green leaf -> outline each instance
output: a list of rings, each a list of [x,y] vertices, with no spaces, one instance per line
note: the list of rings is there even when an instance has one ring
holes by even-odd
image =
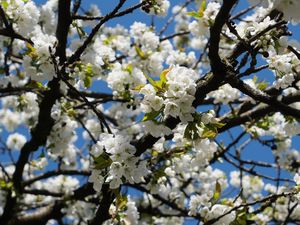
[[[32,80],[31,79],[30,83],[27,84],[26,87],[36,89],[47,90],[48,88],[43,86],[43,84],[39,82]]]
[[[172,70],[172,67],[170,67],[170,68],[163,71],[160,75],[160,80],[155,82],[157,83],[156,84],[159,88],[164,89],[166,85],[167,81],[166,75]]]
[[[229,224],[232,225],[245,225],[250,224],[247,222],[251,222],[252,219],[250,218],[254,215],[247,212],[247,208],[243,208],[243,209],[237,211],[236,215],[237,215],[235,220]]]
[[[258,79],[258,78],[255,74],[253,78],[254,83],[256,83]]]
[[[144,86],[145,88],[145,84],[140,84],[142,85],[139,85],[133,88],[133,90],[138,91],[140,91]]]
[[[226,124],[225,123],[221,123],[217,122],[218,123],[214,123],[213,125],[218,128],[221,128],[225,126]]]
[[[143,73],[146,78],[150,84],[154,87],[156,91],[162,91],[162,85],[161,81],[154,81],[151,77],[144,73]]]
[[[125,67],[125,71],[126,71],[130,74],[132,74],[133,68],[132,64],[128,64],[126,68]]]
[[[38,159],[46,157],[45,156],[45,154],[43,150],[40,155],[39,154]]]
[[[34,52],[35,50],[35,49],[30,43],[26,42],[26,46],[29,51],[30,52]]]
[[[264,120],[257,122],[256,126],[262,129],[267,130],[269,129],[270,123],[266,118],[265,120]]]
[[[188,12],[187,15],[193,17],[197,19],[201,18],[200,14],[198,12],[192,11],[190,12]]]
[[[4,67],[0,67],[0,74],[5,74],[5,68]]]
[[[13,187],[13,182],[6,182],[6,181],[1,179],[0,182],[0,189],[7,190],[11,190]]]
[[[204,138],[209,138],[211,139],[216,137],[218,133],[217,130],[217,129],[210,125],[206,125],[202,133],[201,137]]]
[[[91,87],[92,83],[92,80],[90,76],[85,76],[83,82],[84,80],[84,84],[85,88],[87,88]]]
[[[26,49],[25,54],[26,55],[27,55],[34,59],[38,57],[37,52],[36,54],[36,50],[30,43],[26,42],[27,51]]]
[[[93,75],[93,65],[90,63],[88,63],[85,67],[85,75],[88,76],[92,77]]]
[[[7,9],[9,5],[10,4],[6,1],[2,1],[1,4],[4,9]]]
[[[269,83],[264,81],[261,82],[257,84],[257,88],[260,90],[264,90],[268,87]]]
[[[160,154],[159,153],[157,150],[153,149],[152,149],[151,153],[152,157],[156,157]]]
[[[153,178],[152,182],[156,182],[159,178],[166,176],[166,173],[164,172],[166,167],[164,166],[162,167],[157,170],[153,172]]]
[[[107,38],[103,40],[103,44],[105,45],[109,45],[110,44],[110,40]]]
[[[205,131],[203,131],[201,136],[204,138],[215,138],[218,134],[218,129],[223,127],[227,124],[216,122],[218,123],[212,123],[205,125],[204,130]]]
[[[127,205],[128,199],[126,195],[123,195],[125,196],[118,194],[120,195],[117,195],[116,201],[116,205],[119,211],[120,210],[124,210],[126,207],[126,203]]]
[[[89,63],[85,66],[84,71],[85,76],[83,80],[85,88],[87,88],[91,87],[92,83],[92,78],[94,74],[93,73],[93,67],[91,63]]]
[[[144,60],[148,58],[147,57],[145,53],[137,46],[135,44],[135,48],[136,52],[140,58]]]
[[[147,113],[145,114],[142,120],[142,122],[149,121],[150,120],[155,121],[155,119],[160,113],[160,111],[151,111],[153,112]]]
[[[222,192],[221,187],[221,186],[219,182],[217,180],[216,182],[215,191],[213,197],[214,200],[218,200],[219,199],[221,195],[221,190]]]
[[[200,18],[203,17],[205,9],[206,9],[206,0],[203,0],[199,8],[198,13]]]
[[[95,169],[102,170],[100,169],[104,169],[111,165],[112,161],[109,156],[110,155],[108,155],[105,153],[102,154],[96,158],[94,158],[95,166],[94,164],[95,168]]]
[[[203,0],[198,10],[198,12],[194,11],[188,12],[187,15],[195,18],[198,19],[202,18],[204,14],[204,12],[206,8],[206,0]]]
[[[177,157],[179,157],[186,153],[187,153],[188,149],[189,148],[181,148],[177,150],[176,149],[173,153],[172,151],[172,156]]]
[[[77,116],[76,109],[75,111],[72,107],[71,109],[68,109],[67,112],[68,116],[71,117],[75,118]]]
[[[184,138],[188,139],[189,140],[195,140],[199,138],[198,128],[197,127],[195,122],[192,122],[188,123],[188,124],[184,132]]]
[[[160,75],[160,80],[164,83],[168,82],[167,81],[166,75],[170,72],[172,68],[171,68],[164,70]]]
[[[55,147],[55,145],[56,144],[52,143],[48,145],[47,148],[49,151],[50,149]]]

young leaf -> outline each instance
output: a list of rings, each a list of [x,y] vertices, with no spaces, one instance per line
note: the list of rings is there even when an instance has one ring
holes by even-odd
[[[130,74],[132,74],[133,68],[132,64],[128,64],[126,68],[125,67],[125,71],[126,71]]]
[[[217,132],[216,129],[213,128],[208,125],[204,128],[204,129],[201,136],[203,138],[208,138],[212,139],[210,138],[215,138],[217,136]]]
[[[194,11],[190,11],[192,12],[188,12],[187,15],[193,17],[197,19],[201,18],[200,17],[199,13]]]
[[[221,190],[222,192],[221,187],[221,186],[219,182],[217,180],[216,182],[215,191],[213,197],[214,200],[218,200],[219,199],[221,195]]]
[[[154,87],[156,91],[161,91],[162,89],[162,85],[161,81],[154,81],[151,77],[144,73],[143,73],[146,78],[150,84]]]
[[[116,200],[116,205],[119,210],[124,210],[128,201],[128,200],[127,196],[126,196],[119,194],[118,193]]]
[[[2,1],[1,4],[4,9],[7,9],[9,5],[10,4],[6,1]]]
[[[198,14],[200,18],[203,17],[205,9],[206,9],[206,0],[203,0],[199,8],[198,13]]]
[[[192,122],[188,123],[188,124],[184,132],[184,138],[191,140],[195,140],[199,138],[198,128],[197,127],[195,122]]]
[[[213,125],[218,128],[221,128],[225,126],[227,124],[216,122],[218,123],[214,123]]]
[[[154,121],[156,117],[160,114],[160,111],[153,111],[149,113],[147,113],[145,114],[142,120],[142,122],[149,121],[150,120]]]
[[[268,82],[263,81],[259,83],[258,82],[257,86],[259,90],[265,90],[268,86],[269,85]]]
[[[91,87],[92,83],[92,80],[90,76],[85,76],[83,82],[84,80],[84,84],[85,88],[87,88]]]
[[[160,79],[162,88],[166,85],[167,81],[167,78],[166,77],[168,73],[172,70],[172,67],[169,68],[165,70],[163,70],[163,71],[160,75]]]
[[[140,91],[144,86],[145,88],[145,84],[140,84],[142,85],[139,85],[133,88],[133,90],[138,91]]]
[[[139,57],[144,60],[148,58],[147,57],[145,53],[137,46],[135,46],[135,49]]]
[[[95,169],[101,170],[102,169],[106,168],[111,165],[112,161],[108,155],[104,153],[105,154],[102,154],[96,158],[94,158],[95,164]]]

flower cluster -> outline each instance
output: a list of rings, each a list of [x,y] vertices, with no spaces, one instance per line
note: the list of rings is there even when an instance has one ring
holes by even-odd
[[[162,78],[161,82],[164,82],[165,87],[160,88],[152,84],[148,84],[140,90],[140,93],[144,95],[144,98],[142,102],[142,107],[145,113],[149,113],[153,111],[161,111],[164,119],[168,118],[170,116],[175,117],[173,118],[179,117],[181,121],[185,123],[194,119],[192,115],[195,111],[195,109],[192,105],[195,98],[194,95],[196,91],[196,81],[198,77],[197,73],[191,69],[185,67],[175,66],[165,73],[164,78]]]
[[[63,102],[61,106],[61,104],[58,102],[52,110],[52,118],[55,119],[55,123],[53,127],[47,141],[47,148],[52,158],[55,159],[62,158],[63,166],[67,168],[71,168],[76,166],[76,151],[77,149],[74,144],[77,138],[77,135],[75,130],[78,126],[77,122],[65,112],[66,109]]]
[[[277,79],[274,83],[277,89],[281,88],[283,89],[288,87],[289,86],[293,83],[295,79],[294,75],[294,71],[299,71],[300,67],[299,68],[300,64],[299,58],[298,60],[295,55],[291,53],[287,53],[289,54],[281,54],[283,55],[275,54],[270,56],[267,61],[268,61],[271,70],[272,69],[276,75]]]
[[[126,99],[126,92],[129,96],[132,94],[128,93],[128,92],[138,86],[146,83],[146,79],[141,70],[137,69],[132,69],[132,65],[131,67],[130,65],[123,69],[122,68],[120,64],[115,64],[115,66],[112,70],[108,75],[107,78],[107,82],[109,86],[113,91],[114,95],[118,95],[122,96]]]
[[[137,151],[134,146],[130,144],[129,139],[123,136],[119,135],[106,135],[102,134],[100,140],[93,147],[91,153],[94,157],[95,163],[95,169],[89,179],[89,181],[94,183],[94,189],[100,192],[103,182],[109,183],[111,189],[115,189],[119,187],[123,182],[136,183],[144,182],[144,178],[149,172],[146,161],[142,161],[137,157],[133,154]],[[109,167],[105,178],[101,175],[102,171],[96,168],[102,167],[100,166],[106,163]],[[108,157],[103,156],[108,153]]]
[[[169,9],[170,4],[169,0],[141,0],[141,2],[146,2],[142,9],[147,13],[160,16],[166,16],[166,15],[168,11],[168,7]]]
[[[283,12],[285,19],[290,20],[291,20],[296,23],[300,22],[300,18],[297,9],[300,5],[299,6],[299,1],[295,0],[288,0],[290,1],[282,0],[265,0],[261,1],[257,0],[249,0],[250,3],[255,4],[261,3],[266,7],[274,8],[282,12]]]
[[[206,44],[208,39],[207,39],[210,35],[209,31],[209,27],[213,24],[216,16],[221,6],[219,2],[211,1],[206,5],[202,3],[200,7],[198,12],[193,12],[189,14],[197,19],[197,20],[192,21],[188,26],[189,30],[193,35],[194,36],[191,42],[192,47],[198,49],[198,48],[202,49]]]
[[[229,102],[233,102],[238,99],[239,99],[240,95],[240,94],[239,90],[236,89],[231,87],[229,84],[222,85],[219,89],[208,94],[208,97],[210,97],[214,99],[214,103],[219,103],[228,104]]]

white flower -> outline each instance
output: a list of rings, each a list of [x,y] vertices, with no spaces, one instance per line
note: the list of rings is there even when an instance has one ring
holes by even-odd
[[[180,51],[176,50],[178,51],[173,51],[169,53],[167,59],[166,58],[166,63],[169,65],[173,65],[175,64],[191,66],[196,62],[196,57],[194,52],[190,52],[187,54],[184,52]]]
[[[69,176],[60,175],[55,177],[47,179],[46,181],[41,183],[42,188],[44,188],[47,190],[59,193],[60,192],[64,192],[68,195],[72,193],[75,189],[79,187],[79,182],[77,178]]]
[[[274,69],[280,73],[279,76],[281,76],[281,74],[286,74],[292,72],[292,66],[291,62],[292,58],[290,55],[286,54],[282,55],[276,55],[272,56],[268,59],[269,65],[271,69]]]
[[[23,61],[23,65],[27,76],[36,81],[41,82],[45,81],[46,80],[50,80],[54,77],[55,73],[54,65],[51,63],[50,56],[49,48],[53,46],[56,41],[56,37],[52,35],[44,34],[41,30],[37,30],[33,33],[33,37],[31,38],[34,43],[35,55],[36,53],[37,57],[31,57],[28,55],[25,56]]]
[[[229,210],[230,212],[231,207],[224,205],[216,204],[212,206],[212,207],[208,213],[206,217],[207,220],[210,220],[216,218],[225,214],[227,214],[218,220],[218,221],[214,223],[212,224],[218,225],[216,224],[228,225],[233,221],[235,220],[236,215],[235,211],[228,213]]]
[[[7,139],[6,144],[9,149],[21,150],[21,149],[24,145],[26,143],[26,139],[24,135],[18,133],[14,133],[14,134],[9,135]]]
[[[134,68],[131,72],[127,71],[120,66],[122,65],[116,64],[114,69],[108,74],[107,81],[108,85],[113,91],[115,95],[121,94],[120,95],[126,91],[131,90],[140,85],[146,84],[146,79],[141,70]]]
[[[180,107],[175,103],[171,101],[167,101],[165,104],[164,113],[166,118],[168,117],[166,116],[171,116],[175,118],[178,116],[179,116],[180,111]]]
[[[293,74],[291,73],[289,74],[287,74],[280,78],[279,78],[273,83],[274,85],[277,89],[281,88],[284,89],[288,87],[294,82],[295,78]]]
[[[201,122],[205,123],[203,124],[216,123],[217,121],[215,118],[215,112],[212,110],[211,110],[207,113],[205,113],[201,114]]]
[[[148,133],[152,135],[154,137],[162,137],[168,135],[170,135],[172,133],[171,129],[167,127],[162,124],[156,124],[152,121],[145,121],[147,122],[143,122],[143,126],[145,129],[146,133]]]
[[[102,188],[102,186],[104,182],[104,178],[101,174],[101,171],[97,170],[92,170],[92,172],[88,180],[89,182],[93,183],[93,187],[96,192],[100,192]]]
[[[297,172],[294,177],[294,182],[295,180],[296,185],[300,185],[300,176]]]
[[[102,40],[99,38],[97,38],[94,43],[93,48],[96,54],[96,60],[100,62],[112,61],[115,60],[115,51],[110,47],[106,45],[103,45]],[[101,62],[100,65],[102,64],[103,65]]]
[[[210,97],[214,98],[214,103],[220,103],[227,104],[236,100],[240,97],[241,94],[239,90],[236,89],[231,87],[229,84],[225,84],[225,85],[220,86],[218,90],[210,92],[208,95],[208,97]]]
[[[148,29],[146,24],[139,22],[135,22],[131,25],[130,30],[131,37],[132,36],[135,38],[141,37],[144,32]]]
[[[246,196],[250,196],[254,194],[260,193],[263,189],[264,187],[264,183],[262,179],[260,177],[247,175],[243,175],[242,183],[244,188],[243,193]],[[230,174],[230,184],[235,187],[239,188],[240,186],[240,173],[237,171],[232,171]]]
[[[177,174],[176,173],[172,168],[168,167],[163,171],[165,172],[167,176],[172,177],[173,177]]]
[[[97,141],[97,143],[93,145],[92,149],[91,150],[91,154],[96,157],[100,156],[103,152],[103,145],[101,145],[101,142]]]
[[[209,28],[212,21],[214,21],[217,14],[217,11],[218,13],[221,6],[220,3],[216,2],[209,2],[206,7],[201,18],[201,20],[193,21],[188,25],[188,28],[195,37],[203,38],[204,37],[208,37],[210,33],[209,32]]]
[[[119,187],[123,183],[122,179],[124,179],[130,183],[139,183],[144,181],[144,177],[149,173],[147,166],[146,161],[139,162],[139,158],[133,155],[136,151],[135,147],[129,143],[129,139],[122,135],[117,134],[115,135],[108,134],[104,134],[100,136],[100,141],[96,144],[105,147],[106,152],[110,154],[110,158],[112,162],[109,167],[107,179],[106,177],[105,182],[110,184],[110,188],[115,189]],[[100,174],[99,170],[96,174],[96,171],[91,178],[90,176],[91,182],[97,182],[94,180],[99,179],[98,176],[101,176],[101,180],[104,179]]]
[[[275,0],[274,6],[279,10],[283,12],[284,14],[285,19],[291,20],[298,23],[300,21],[300,17],[299,12],[298,10],[300,6],[300,2],[297,0]]]
[[[163,70],[163,62],[164,60],[162,54],[160,52],[156,52],[152,54],[149,59],[149,63],[147,63],[147,69],[149,70],[150,74],[153,74],[155,76],[159,76]]]
[[[199,214],[199,207],[201,204],[202,199],[201,198],[199,195],[195,195],[191,196],[191,198],[189,204],[189,215],[193,216],[197,215],[198,212]]]
[[[148,8],[149,11],[146,12],[152,14],[159,16],[166,16],[167,14],[168,9],[170,5],[170,4],[169,0],[157,0],[153,1],[154,3],[152,7]],[[140,1],[144,1],[146,0],[142,0]],[[153,3],[151,2],[150,2],[151,4]]]
[[[127,208],[125,212],[126,217],[125,219],[127,223],[128,221],[130,225],[137,225],[139,224],[138,221],[140,217],[139,213],[136,206],[135,202],[131,200],[130,196],[129,195],[128,200],[126,204]]]
[[[0,120],[2,124],[3,124],[8,131],[12,131],[18,127],[23,121],[23,115],[17,112],[14,112],[9,109],[0,109]]]
[[[109,182],[109,185],[110,189],[116,189],[123,183],[121,179],[116,177],[110,176],[106,179],[106,182]]]
[[[195,157],[191,162],[193,166],[196,166],[201,167],[207,165],[209,161],[217,150],[217,145],[213,142],[206,138],[207,139],[201,139],[194,141],[193,146],[194,144],[195,152]]]
[[[249,0],[250,3],[255,4],[262,3],[262,4],[264,7],[275,8],[280,11],[283,12],[284,16],[285,19],[290,20],[291,20],[296,23],[300,21],[300,17],[298,12],[298,8],[300,7],[299,1],[297,0]]]
[[[148,31],[144,32],[139,40],[139,41],[142,46],[142,50],[146,52],[153,50],[154,50],[158,47],[159,43],[159,37],[152,32],[151,31]]]
[[[38,24],[40,15],[40,11],[37,7],[34,2],[30,0],[25,2],[26,1],[7,0],[9,1],[5,1],[8,3],[6,9],[5,7],[5,12],[10,18],[14,19],[15,23],[12,24],[16,27],[13,28],[19,33],[24,36],[30,36],[30,35],[34,30],[34,29]],[[2,0],[1,3],[3,2]]]

